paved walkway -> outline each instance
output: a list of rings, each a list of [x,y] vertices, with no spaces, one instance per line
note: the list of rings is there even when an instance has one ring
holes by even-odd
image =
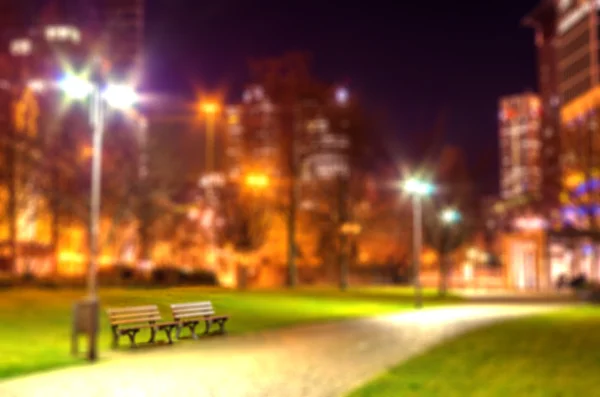
[[[0,397],[49,397],[66,396],[148,397],[181,395],[199,397],[339,397],[401,361],[424,350],[445,339],[474,327],[512,317],[528,315],[554,309],[559,306],[543,305],[484,305],[478,304],[429,309],[390,316],[315,325],[238,337],[220,337],[175,345],[142,350],[124,354],[122,358],[13,379],[0,383]]]

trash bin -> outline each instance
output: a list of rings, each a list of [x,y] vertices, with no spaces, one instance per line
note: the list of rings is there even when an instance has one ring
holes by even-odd
[[[86,335],[88,339],[88,358],[92,360],[96,359],[96,342],[99,329],[99,303],[97,299],[87,298],[76,302],[73,306],[73,313],[72,332],[71,351],[73,355],[77,355],[79,350],[78,347],[78,340],[80,335]]]

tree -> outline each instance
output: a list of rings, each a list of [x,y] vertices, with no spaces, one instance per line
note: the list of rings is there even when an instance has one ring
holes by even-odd
[[[448,256],[461,246],[470,235],[473,219],[473,204],[472,189],[468,173],[464,154],[461,149],[448,145],[442,148],[436,170],[435,181],[438,191],[428,202],[424,212],[424,240],[438,254],[439,262],[439,295],[447,294],[449,276],[451,268],[451,263],[449,263]],[[445,222],[441,215],[445,209],[452,209],[460,213],[460,220],[453,222]]]
[[[298,254],[296,237],[298,200],[298,183],[300,168],[299,138],[306,118],[304,111],[312,102],[319,101],[321,86],[310,74],[310,56],[305,53],[286,53],[278,58],[255,60],[250,63],[253,80],[264,89],[269,100],[278,107],[277,124],[280,130],[280,136],[281,160],[284,177],[289,180],[287,191],[287,231],[288,239],[287,243],[288,283],[289,287],[295,287],[297,283],[296,259]]]

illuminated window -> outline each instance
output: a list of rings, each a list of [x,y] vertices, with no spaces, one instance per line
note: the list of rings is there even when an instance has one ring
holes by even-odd
[[[13,40],[10,44],[10,53],[15,56],[26,56],[31,54],[32,50],[32,42],[28,39],[24,38],[22,39],[17,39]]]
[[[81,40],[81,36],[80,31],[76,28],[72,26],[64,25],[50,25],[45,28],[44,34],[47,40],[51,42],[66,42],[79,43]]]

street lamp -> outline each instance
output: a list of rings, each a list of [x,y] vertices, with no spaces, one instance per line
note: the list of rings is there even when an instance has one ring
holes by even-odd
[[[206,118],[206,163],[206,172],[209,173],[213,172],[214,144],[214,132],[215,118],[221,107],[215,102],[200,102],[200,110],[205,114]]]
[[[92,307],[95,325],[97,323],[98,309],[97,284],[97,270],[99,251],[99,232],[101,197],[102,150],[104,129],[104,110],[105,104],[116,109],[125,110],[132,107],[137,101],[137,96],[132,88],[124,85],[109,85],[103,90],[97,85],[80,76],[72,75],[67,75],[58,84],[59,88],[70,98],[74,100],[84,100],[91,96],[90,109],[90,120],[93,130],[90,212],[90,257],[87,283],[89,299]],[[90,332],[88,358],[93,361],[97,358],[96,334],[95,326],[90,326]]]
[[[270,179],[268,175],[264,174],[248,174],[245,179],[244,182],[247,187],[255,189],[263,189],[267,188],[270,184]]]
[[[220,107],[218,103],[210,101],[200,103],[200,111],[206,115],[206,145],[205,149],[206,157],[206,173],[209,177],[212,174],[214,165],[214,131],[216,114],[220,111]],[[215,258],[214,252],[215,248],[215,238],[216,240],[214,225],[211,225],[210,230],[210,251],[208,257],[211,258]],[[212,208],[215,201],[213,184],[212,183],[207,186],[207,200],[210,207]]]
[[[415,304],[416,308],[422,308],[422,288],[420,278],[420,257],[422,249],[422,240],[423,236],[422,225],[422,198],[431,195],[435,190],[435,186],[431,183],[427,181],[415,178],[411,178],[406,180],[402,183],[402,187],[405,192],[413,197],[413,280],[415,291]]]
[[[446,208],[441,212],[440,217],[443,223],[449,225],[451,225],[457,223],[461,220],[461,215],[459,211],[453,208]]]

